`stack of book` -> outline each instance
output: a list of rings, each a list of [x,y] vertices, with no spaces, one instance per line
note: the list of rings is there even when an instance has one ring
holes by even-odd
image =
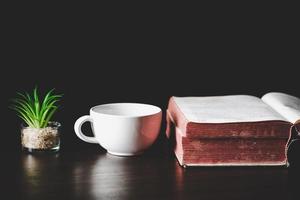
[[[237,95],[206,97],[171,97],[169,101],[167,112],[167,128],[166,132],[167,136],[172,142],[175,154],[181,166],[250,166],[287,165],[287,146],[290,139],[292,127],[299,130],[300,118],[300,99],[296,97],[282,93],[269,93],[260,98],[247,95]]]

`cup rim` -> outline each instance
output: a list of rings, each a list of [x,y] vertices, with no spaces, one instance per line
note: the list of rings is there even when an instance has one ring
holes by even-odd
[[[90,113],[93,113],[98,115],[102,115],[114,117],[127,118],[133,118],[150,116],[158,114],[162,112],[161,108],[157,106],[149,104],[141,103],[109,103],[105,104],[102,104],[94,106],[90,109]],[[110,106],[121,106],[119,105],[124,106],[138,106],[147,107],[152,109],[154,110],[149,113],[141,114],[127,114],[129,115],[121,114],[110,114],[102,112],[96,111],[95,110],[96,108]]]

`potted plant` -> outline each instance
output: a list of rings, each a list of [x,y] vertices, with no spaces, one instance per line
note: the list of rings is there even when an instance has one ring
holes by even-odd
[[[59,127],[61,126],[59,122],[50,121],[58,107],[56,103],[61,99],[62,95],[57,95],[53,94],[54,89],[47,92],[43,99],[41,99],[38,93],[37,88],[35,88],[32,93],[32,95],[25,93],[26,94],[19,93],[17,98],[13,100],[13,105],[10,107],[15,110],[17,114],[24,122],[21,127],[21,141],[23,150],[30,152],[55,152],[59,150],[60,146]]]

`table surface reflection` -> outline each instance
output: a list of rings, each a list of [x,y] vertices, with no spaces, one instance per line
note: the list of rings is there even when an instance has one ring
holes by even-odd
[[[298,178],[289,169],[282,167],[218,167],[214,168],[204,167],[189,168],[185,169],[179,166],[175,158],[170,150],[157,151],[157,150],[146,152],[143,156],[129,157],[118,157],[107,154],[104,150],[92,149],[86,150],[80,150],[64,152],[50,155],[40,155],[22,154],[20,157],[20,163],[21,167],[17,179],[21,187],[20,199],[41,199],[45,200],[50,199],[83,199],[85,200],[94,199],[188,199],[281,199],[294,198],[293,190],[297,190],[297,186],[292,185],[291,181]]]

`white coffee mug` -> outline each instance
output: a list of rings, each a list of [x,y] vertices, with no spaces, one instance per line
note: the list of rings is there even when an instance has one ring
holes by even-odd
[[[161,125],[162,112],[160,108],[156,106],[146,104],[134,103],[113,103],[111,104],[98,105],[90,109],[90,115],[80,117],[75,123],[74,127],[76,135],[85,142],[92,143],[98,143],[111,154],[121,156],[131,156],[140,154],[154,143],[159,134]],[[94,137],[90,137],[83,134],[81,130],[82,124],[88,121],[91,122]]]

